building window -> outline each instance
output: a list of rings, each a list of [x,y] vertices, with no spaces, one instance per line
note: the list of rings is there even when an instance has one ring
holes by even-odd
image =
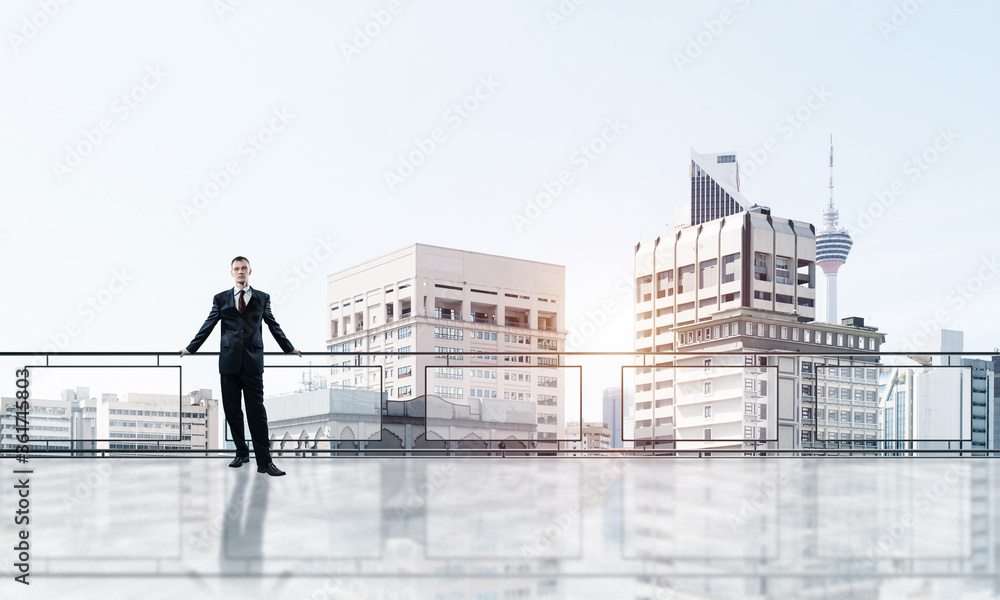
[[[397,330],[397,339],[401,339],[409,337],[412,335],[412,326],[407,326],[401,328]]]
[[[646,275],[636,279],[636,303],[650,301],[652,298],[652,275]]]
[[[754,380],[749,378],[745,379],[745,390],[748,391],[753,391],[754,389]]]
[[[769,268],[770,254],[755,252],[754,255],[754,279],[761,281],[769,281],[770,277]]]
[[[754,427],[752,426],[744,426],[744,438],[747,439],[753,439],[754,431]]]
[[[557,387],[558,377],[543,376],[539,376],[537,379],[538,386],[543,387]]]
[[[699,289],[716,286],[718,282],[717,265],[717,259],[711,259],[700,263],[699,276]]]
[[[711,405],[706,405],[704,408],[704,417],[707,418],[711,418],[713,415],[713,410]]]
[[[754,403],[748,403],[750,402],[746,403],[745,404],[745,415],[753,415],[754,413]]]
[[[739,279],[739,263],[740,253],[736,253],[732,254],[726,255],[723,258],[723,283],[733,282]]]
[[[704,439],[707,440],[711,440],[712,438],[712,429],[710,428],[705,428],[704,431]]]
[[[694,291],[695,287],[695,266],[693,265],[682,266],[679,270],[678,293],[681,293]]]
[[[657,274],[657,298],[663,298],[668,296],[672,296],[674,292],[673,287],[673,269],[664,271]]]
[[[412,386],[402,386],[397,388],[397,397],[402,397],[410,395],[412,392]]]
[[[776,283],[789,285],[793,284],[790,277],[790,258],[778,256],[775,260],[775,279]]]
[[[458,387],[439,386],[435,386],[434,391],[435,394],[443,398],[462,399],[462,388]],[[480,390],[480,397],[482,390]]]
[[[434,327],[435,334],[435,338],[458,340],[463,340],[463,330],[461,329],[444,327]]]
[[[412,375],[411,368],[413,367],[409,366],[400,366],[397,371],[397,377],[399,378],[408,377]]]

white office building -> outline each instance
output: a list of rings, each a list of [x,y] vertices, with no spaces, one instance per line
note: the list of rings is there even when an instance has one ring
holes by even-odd
[[[991,432],[996,428],[993,396],[994,366],[992,361],[962,358],[964,335],[962,331],[939,330],[930,335],[923,351],[955,354],[917,355],[896,358],[893,365],[883,368],[880,377],[879,414],[880,438],[885,440],[883,447],[888,450],[903,451],[938,449],[957,449],[986,450],[995,448],[995,439]],[[910,452],[892,452],[906,454]]]
[[[528,412],[533,427],[513,437],[537,442],[560,439],[564,430],[564,376],[558,357],[525,354],[565,350],[565,266],[419,244],[413,245],[328,276],[329,350],[345,356],[331,359],[330,387],[381,390],[389,402],[427,397],[427,417],[464,411],[489,423],[522,423]],[[497,439],[498,431],[463,432],[438,424],[425,434],[428,439]],[[369,352],[386,355],[357,355]]]
[[[725,356],[643,356],[634,369],[636,446],[685,449],[751,449],[825,447],[831,434],[836,433],[836,448],[849,441],[849,448],[875,441],[876,370],[868,371],[885,336],[854,318],[839,325],[815,323],[816,239],[812,224],[773,216],[767,207],[750,206],[739,190],[738,164],[734,154],[699,154],[692,151],[690,209],[679,212],[665,235],[638,243],[635,254],[635,349],[637,353],[701,352],[729,354]],[[816,367],[825,378],[835,366],[839,382],[841,369],[850,369],[847,403],[866,407],[851,413],[850,427],[817,428],[815,421],[820,405]],[[840,354],[853,350],[857,355],[825,358],[826,351]],[[777,357],[779,353],[797,353],[801,356]],[[855,412],[860,412],[862,421],[855,425]],[[839,404],[842,386],[836,386]]]

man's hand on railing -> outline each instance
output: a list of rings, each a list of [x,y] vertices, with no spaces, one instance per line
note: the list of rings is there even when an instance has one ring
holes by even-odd
[[[298,349],[293,349],[290,353],[296,354],[297,355],[301,358],[302,356],[301,351],[297,350]]]
[[[191,354],[185,349],[181,349],[179,352],[180,356],[185,356],[183,355]]]

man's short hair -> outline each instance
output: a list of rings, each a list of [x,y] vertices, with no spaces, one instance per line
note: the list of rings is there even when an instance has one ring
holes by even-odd
[[[246,261],[249,267],[249,261],[246,257],[242,256],[236,256],[231,262],[231,267],[232,269],[234,263],[238,261]]]

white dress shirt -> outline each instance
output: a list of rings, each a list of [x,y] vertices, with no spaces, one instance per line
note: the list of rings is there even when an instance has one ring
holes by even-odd
[[[244,288],[244,301],[248,306],[252,295],[252,291],[249,285]],[[234,285],[234,304],[239,310],[239,296],[240,290]]]

